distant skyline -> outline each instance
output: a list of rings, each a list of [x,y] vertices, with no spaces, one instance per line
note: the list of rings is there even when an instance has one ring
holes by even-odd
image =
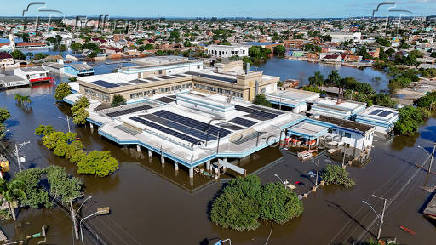
[[[384,1],[368,0],[306,0],[302,1],[282,0],[265,1],[253,0],[222,0],[218,1],[192,0],[165,0],[155,1],[133,0],[74,0],[70,1],[54,0],[36,0],[32,1],[26,0],[0,0],[0,16],[21,16],[24,9],[32,2],[45,2],[46,6],[39,4],[32,5],[24,16],[48,16],[47,10],[58,10],[52,12],[52,16],[59,16],[63,14],[67,16],[79,15],[93,16],[103,14],[111,16],[140,17],[242,17],[265,18],[338,18],[347,17],[370,16],[379,3]],[[436,14],[436,0],[388,0],[384,2],[396,2],[395,6],[391,5],[382,6],[375,16],[410,16],[423,16]],[[403,10],[411,11],[409,13]]]

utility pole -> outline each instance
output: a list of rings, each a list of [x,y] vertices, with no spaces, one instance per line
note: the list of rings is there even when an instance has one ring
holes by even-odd
[[[387,204],[387,200],[386,198],[378,197],[374,195],[372,196],[382,199],[384,202],[383,209],[380,219],[379,229],[378,231],[377,240],[379,240],[381,235],[382,226],[384,221],[384,217],[385,211]]]
[[[432,165],[434,160],[434,156],[436,148],[436,143],[434,143],[433,150],[432,149],[431,159],[429,164],[428,173],[431,173]]]
[[[384,222],[384,219],[385,211],[387,207],[387,201],[389,200],[383,197],[379,197],[374,195],[372,195],[373,197],[378,198],[384,201],[382,213],[380,214],[378,214],[376,210],[375,210],[371,204],[365,201],[362,201],[363,203],[368,205],[371,210],[375,213],[378,219],[380,219],[379,227],[377,235],[377,240],[379,240],[381,236],[382,226]]]
[[[21,172],[21,159],[20,161],[19,151],[21,148],[22,147],[30,143],[30,141],[28,141],[17,145],[16,143],[15,146],[15,156],[17,160],[19,167],[19,172]]]
[[[346,169],[345,168],[345,164],[346,150],[346,146],[348,145],[344,144],[344,152],[342,162],[342,166],[341,164],[342,168]]]
[[[71,218],[73,223],[74,233],[75,231],[75,237],[77,241],[79,239],[79,235],[78,231],[77,226],[76,214],[72,204],[72,198],[70,201],[71,214]]]

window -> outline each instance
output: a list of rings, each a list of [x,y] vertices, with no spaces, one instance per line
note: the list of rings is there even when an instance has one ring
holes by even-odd
[[[345,132],[344,137],[349,138],[351,138],[351,134],[350,133],[346,133]]]

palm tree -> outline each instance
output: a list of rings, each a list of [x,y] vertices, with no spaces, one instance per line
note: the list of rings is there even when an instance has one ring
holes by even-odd
[[[8,202],[9,210],[14,221],[16,220],[15,212],[12,203],[16,201],[25,194],[23,191],[16,187],[17,183],[13,181],[8,183],[3,179],[0,179],[0,192],[2,195],[4,200]]]
[[[318,87],[323,85],[324,83],[324,76],[318,71],[317,70],[314,74],[314,76],[310,77],[309,78],[310,85],[318,86]]]
[[[14,97],[15,101],[20,105],[24,105],[25,104],[26,106],[30,105],[32,101],[31,100],[30,96],[26,95],[16,94]]]
[[[28,104],[26,105],[30,105],[32,103],[31,99],[29,95],[25,96],[22,96],[22,102]]]
[[[22,98],[23,96],[19,94],[15,94],[14,98],[15,100],[18,104],[22,104]]]

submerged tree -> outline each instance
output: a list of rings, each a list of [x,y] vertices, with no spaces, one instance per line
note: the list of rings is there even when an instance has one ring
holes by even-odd
[[[19,94],[15,94],[14,98],[17,103],[17,104],[22,105],[26,105],[26,106],[30,105],[32,101],[31,100],[30,96],[26,96]]]
[[[55,166],[52,166],[44,169],[36,168],[24,170],[18,173],[8,182],[0,178],[0,192],[8,203],[12,217],[15,221],[15,214],[12,202],[16,203],[18,207],[22,207],[39,208],[43,207],[48,208],[53,206],[52,200],[54,199],[66,203],[82,195],[82,184],[80,180],[74,177],[69,176],[64,168]]]
[[[259,219],[266,221],[270,221],[279,224],[283,224],[296,217],[300,216],[303,211],[303,205],[295,193],[289,189],[285,188],[283,184],[279,183],[273,183],[262,186],[259,177],[251,175],[244,178],[240,178],[232,180],[226,185],[220,194],[213,202],[210,214],[211,221],[223,227],[239,231],[254,230],[260,226]]]
[[[266,221],[270,220],[278,224],[284,224],[290,220],[301,215],[303,211],[302,201],[298,199],[297,193],[291,191],[285,187],[282,183],[269,183],[263,186],[260,199],[261,206],[260,215],[261,219]]]
[[[5,121],[10,118],[10,112],[5,108],[0,108],[0,139],[1,139],[5,136],[6,130],[6,126],[4,124]]]
[[[61,101],[62,100],[67,96],[71,94],[72,94],[72,90],[68,83],[61,83],[56,87],[54,96],[57,101]]]
[[[340,166],[332,164],[328,164],[325,168],[321,173],[321,176],[327,185],[341,185],[345,187],[349,188],[355,185],[355,182],[348,176],[348,172]]]
[[[112,157],[109,151],[91,151],[77,163],[78,168],[77,173],[82,174],[97,175],[95,176],[104,177],[113,173],[118,169],[118,161]]]
[[[88,99],[86,97],[82,96],[72,107],[71,109],[73,114],[73,122],[78,125],[82,125],[86,123],[86,119],[89,117],[89,113],[87,110],[87,109],[89,105],[90,104]]]

